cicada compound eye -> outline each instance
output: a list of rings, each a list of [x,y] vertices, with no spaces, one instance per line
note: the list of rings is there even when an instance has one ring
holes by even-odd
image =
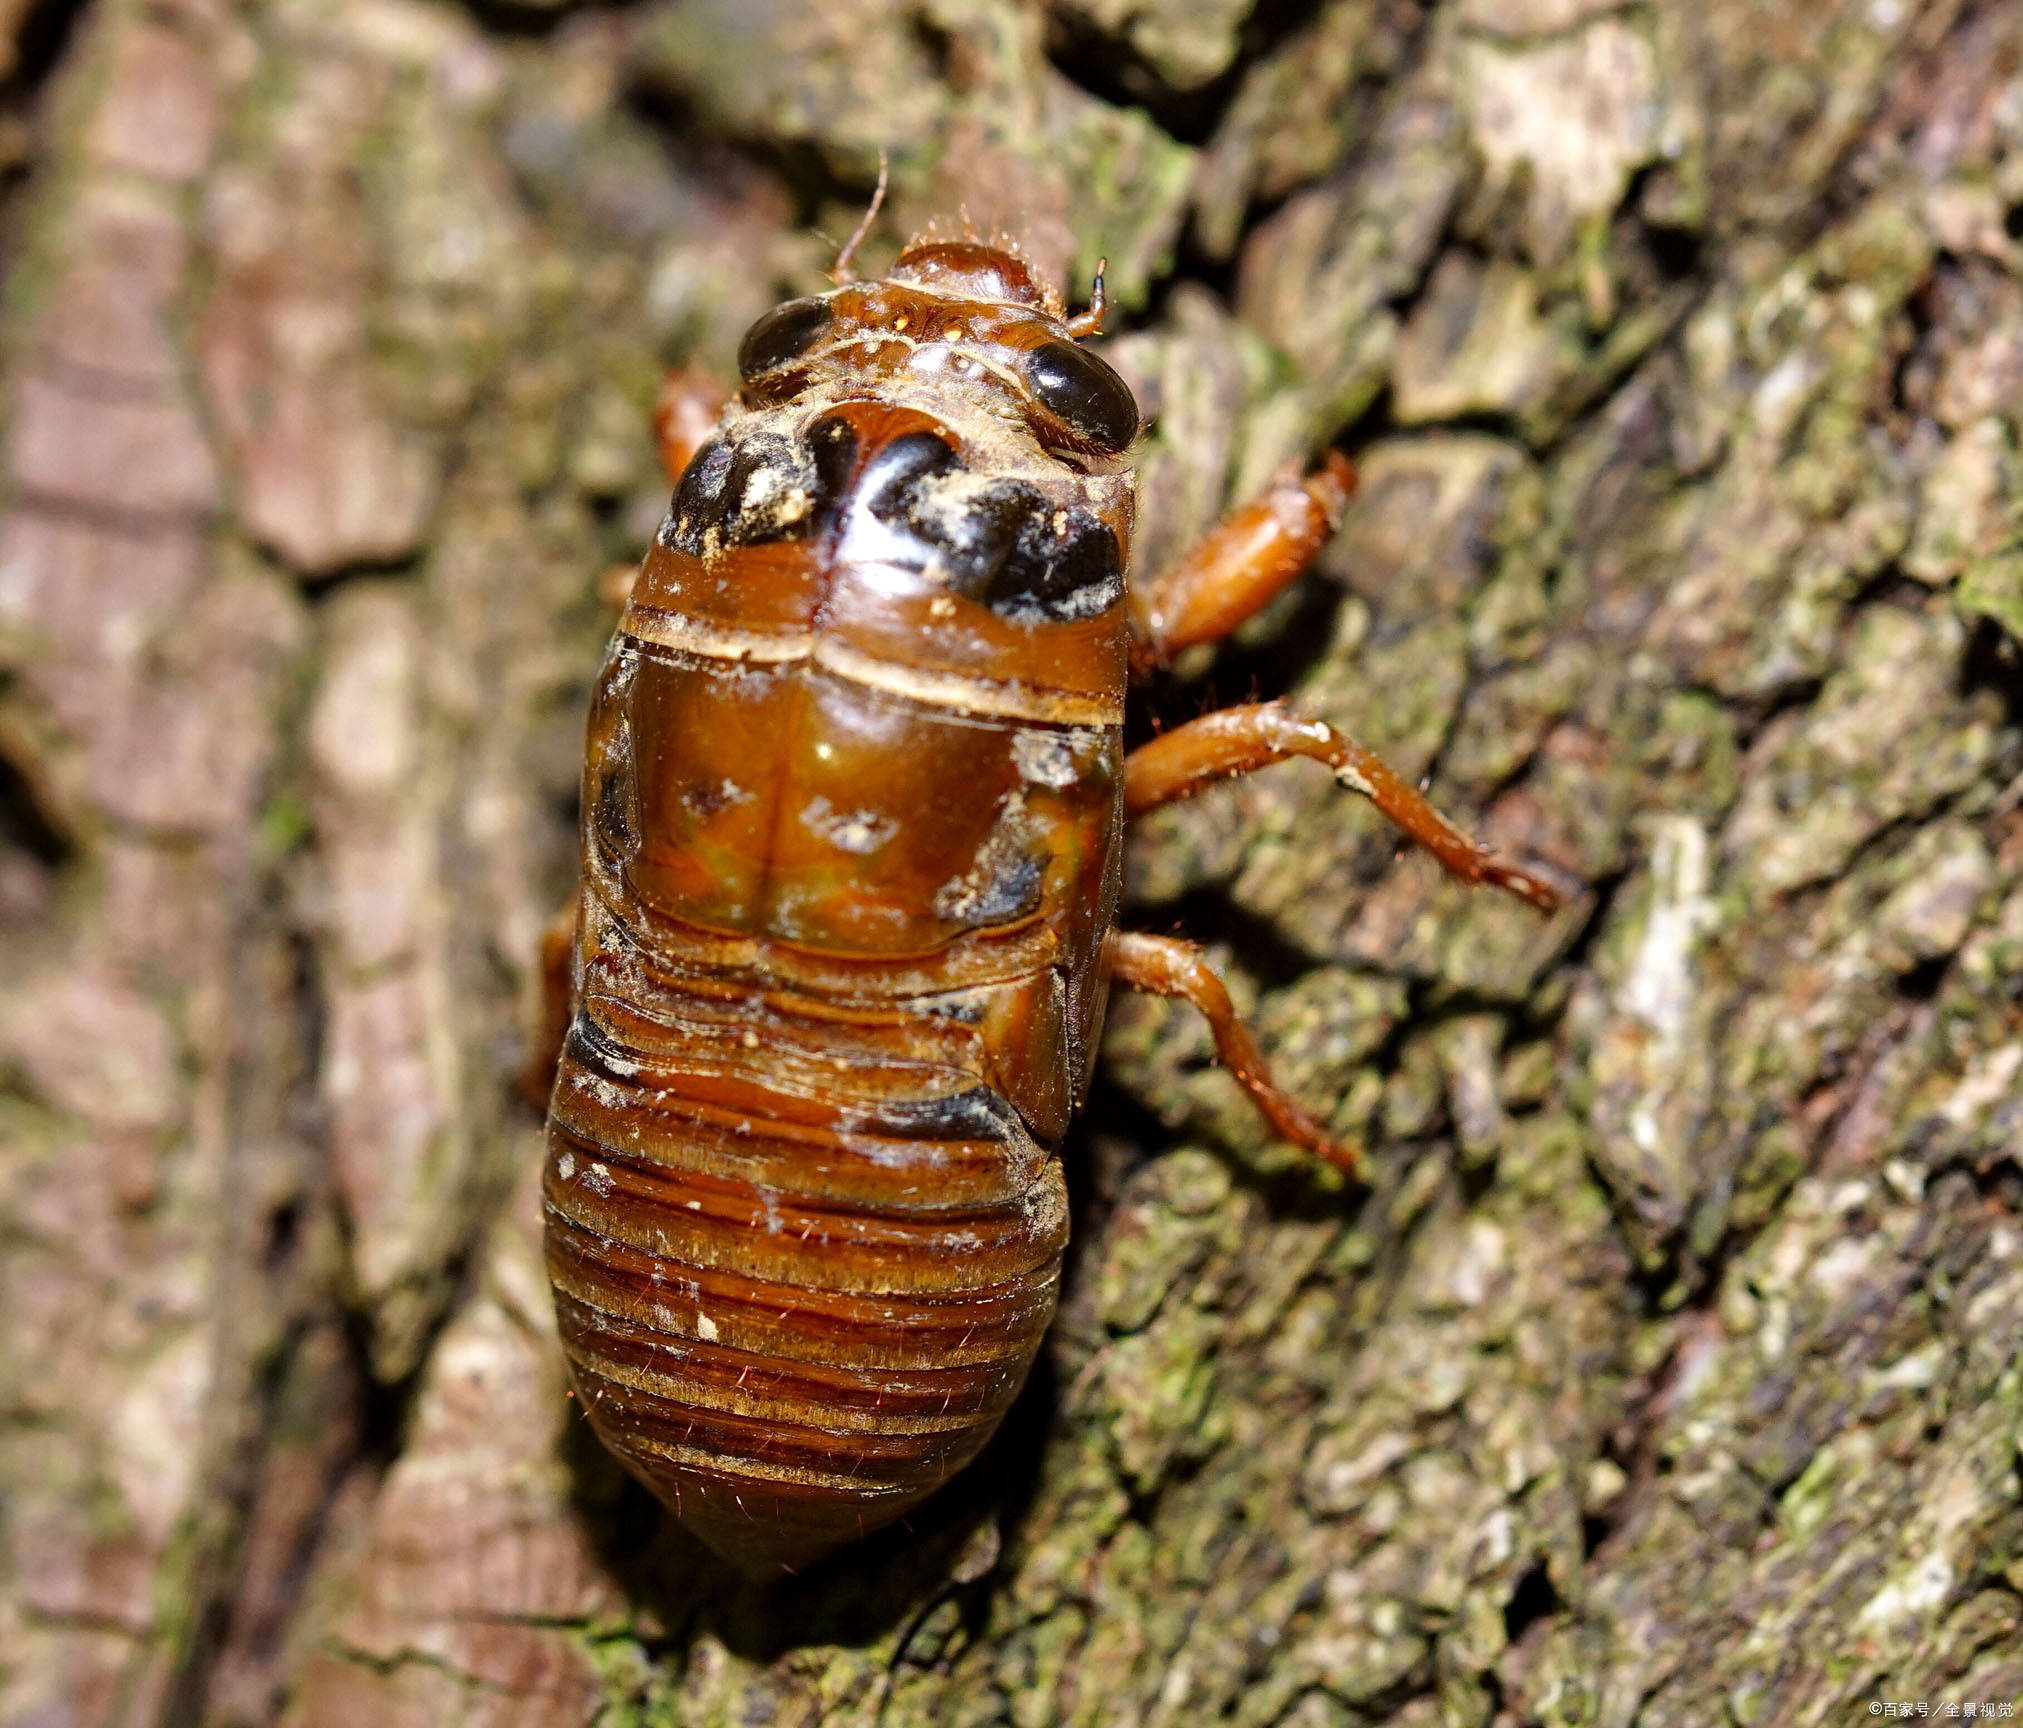
[[[829,301],[818,296],[787,301],[763,315],[748,329],[739,346],[737,360],[740,377],[749,385],[805,353],[830,325],[834,313]]]
[[[1033,349],[1024,359],[1025,378],[1039,401],[1079,437],[1110,454],[1121,453],[1135,438],[1140,423],[1137,405],[1128,385],[1107,363],[1072,343],[1050,340]]]

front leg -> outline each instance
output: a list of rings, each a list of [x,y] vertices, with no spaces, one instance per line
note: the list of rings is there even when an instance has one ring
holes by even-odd
[[[651,417],[653,442],[670,485],[677,486],[701,445],[712,435],[731,394],[719,379],[701,368],[677,368],[666,373],[654,401]],[[611,565],[597,581],[598,596],[616,614],[625,610],[638,575],[638,563],[628,562]]]
[[[579,934],[580,892],[573,895],[548,921],[539,940],[528,1054],[516,1082],[517,1093],[529,1107],[545,1115],[562,1047],[574,1014],[574,966]],[[701,445],[712,434],[731,393],[715,376],[698,368],[676,368],[666,373],[653,404],[651,434],[670,483],[676,486]],[[614,565],[598,582],[599,596],[615,614],[624,611],[637,575],[637,564]]]
[[[1230,513],[1134,599],[1138,669],[1164,664],[1184,648],[1225,638],[1303,574],[1338,527],[1356,482],[1355,469],[1346,457],[1330,449],[1318,470],[1306,477],[1285,473],[1260,495]]]
[[[1504,861],[1452,825],[1376,755],[1323,721],[1301,719],[1276,702],[1231,707],[1176,727],[1130,753],[1123,766],[1123,791],[1126,819],[1193,795],[1209,785],[1295,757],[1311,758],[1330,768],[1341,785],[1370,799],[1382,813],[1431,854],[1457,881],[1501,887],[1547,912],[1561,904],[1557,889],[1530,873]]]

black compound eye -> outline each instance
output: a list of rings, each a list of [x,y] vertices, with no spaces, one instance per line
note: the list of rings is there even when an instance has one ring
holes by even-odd
[[[749,384],[805,352],[830,324],[834,313],[827,299],[811,297],[789,301],[764,314],[747,331],[740,344],[737,360],[741,378]]]
[[[1122,378],[1102,360],[1069,342],[1048,341],[1027,354],[1024,364],[1025,377],[1040,402],[1088,442],[1112,452],[1122,452],[1136,436],[1140,419],[1134,397]]]

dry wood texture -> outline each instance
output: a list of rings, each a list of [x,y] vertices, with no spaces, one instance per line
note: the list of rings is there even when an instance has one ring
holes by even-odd
[[[7,283],[0,346],[0,1723],[12,1728],[861,1725],[1842,1724],[1881,1698],[1984,1704],[2023,1694],[2023,1001],[2023,539],[2023,7],[1966,0],[1332,0],[1261,8],[1164,0],[697,0],[611,9],[379,0],[0,5],[22,51],[0,94]],[[1164,693],[1165,716],[1278,693],[1368,742],[1488,839],[1588,885],[1555,920],[1447,885],[1312,765],[1290,764],[1149,819],[1130,860],[1130,922],[1213,939],[1281,1077],[1372,1160],[1367,1198],[1273,1144],[1184,1012],[1123,1004],[1072,1165],[1067,1296],[1034,1386],[958,1486],[824,1575],[745,1589],[626,1486],[567,1404],[534,1215],[540,1129],[511,1100],[540,928],[567,890],[582,717],[608,626],[596,579],[639,554],[667,500],[646,427],[668,361],[729,367],[742,328],[783,295],[815,288],[886,147],[896,190],[865,267],[931,215],[1009,228],[1069,280],[1109,256],[1114,361],[1159,420],[1144,461],[1139,554],[1155,568],[1291,457],[1343,436],[1364,484],[1321,574]]]

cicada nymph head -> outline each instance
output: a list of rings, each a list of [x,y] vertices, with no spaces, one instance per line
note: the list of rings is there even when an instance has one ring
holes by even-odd
[[[904,249],[884,281],[845,284],[824,294],[788,301],[757,320],[741,342],[738,360],[747,403],[781,403],[824,381],[845,376],[862,388],[937,379],[1023,421],[1040,448],[1078,465],[1100,466],[1121,457],[1137,435],[1141,421],[1129,386],[1106,362],[1078,345],[1076,337],[1100,326],[1101,300],[1077,319],[1066,319],[1058,296],[1021,257],[1001,246],[970,240],[918,239]]]
[[[878,590],[889,613],[926,637],[975,642],[964,670],[1015,673],[1010,657],[1040,651],[1034,633],[1047,625],[1096,624],[1118,641],[1132,501],[1126,452],[1140,430],[1137,406],[1126,381],[1076,339],[1101,327],[1101,275],[1090,311],[1069,320],[1055,290],[1008,244],[927,236],[908,244],[882,281],[854,281],[774,307],[748,329],[738,349],[742,407],[698,453],[679,488],[662,542],[715,570],[728,555],[783,542],[817,541],[835,584]],[[1044,666],[1022,671],[1046,683]]]

